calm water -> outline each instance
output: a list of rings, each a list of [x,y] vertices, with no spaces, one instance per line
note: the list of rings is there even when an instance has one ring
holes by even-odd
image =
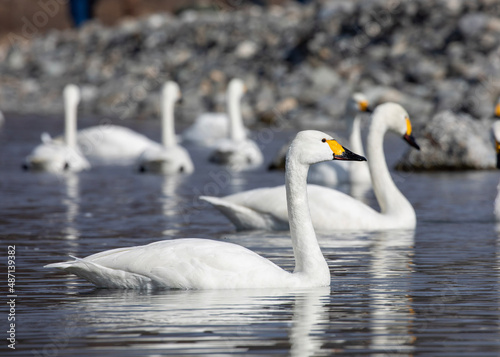
[[[207,237],[226,240],[246,246],[289,270],[294,267],[289,233],[248,232],[236,233],[230,223],[214,209],[196,200],[199,194],[221,195],[262,186],[283,184],[283,174],[263,171],[230,174],[205,162],[206,153],[190,148],[197,170],[192,176],[175,178],[138,174],[127,168],[99,167],[79,174],[57,175],[23,172],[20,168],[21,161],[39,141],[40,132],[46,130],[53,134],[62,133],[62,121],[56,118],[11,117],[0,131],[0,228],[2,267],[5,272],[8,245],[16,245],[16,353],[7,347],[8,312],[3,302],[0,319],[3,333],[1,347],[2,355],[45,356],[193,356],[197,355],[294,356],[362,355],[381,356],[500,356],[500,270],[500,242],[493,216],[493,202],[499,177],[497,172],[444,173],[424,174],[395,173],[396,182],[415,207],[418,219],[417,231],[400,231],[385,233],[322,233],[319,240],[332,272],[331,288],[304,290],[181,291],[145,292],[101,290],[73,276],[42,268],[45,264],[66,259],[69,254],[83,257],[103,250],[181,237]],[[268,158],[287,140],[289,132],[260,132],[260,141]],[[154,138],[158,136],[158,122],[124,123]],[[399,138],[389,137],[390,163],[407,149]],[[6,274],[2,274],[2,301],[8,301]],[[374,205],[373,195],[369,192],[364,200]],[[81,120],[80,127],[95,124],[90,120]]]

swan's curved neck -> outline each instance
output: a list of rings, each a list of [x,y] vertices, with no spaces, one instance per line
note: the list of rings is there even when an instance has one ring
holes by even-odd
[[[320,249],[313,226],[308,205],[307,188],[307,177],[309,166],[302,164],[294,159],[294,149],[292,144],[287,155],[285,182],[286,182],[286,190],[288,214],[292,242],[296,264],[294,273],[303,273],[308,276],[314,276],[314,279],[321,279],[329,282],[330,275],[328,266]]]
[[[162,128],[162,144],[166,147],[170,147],[176,145],[175,133],[174,120],[174,111],[175,101],[166,94],[164,93],[162,96],[162,120],[161,124]]]
[[[228,95],[227,108],[228,113],[229,117],[229,133],[230,139],[236,141],[245,139],[246,137],[241,115],[240,100],[240,96],[233,91],[229,91]]]
[[[76,148],[77,144],[76,135],[77,137],[77,104],[73,103],[71,100],[65,99],[64,105],[65,107],[65,134],[64,136],[66,145],[72,148]]]
[[[350,145],[350,150],[362,156],[365,156],[362,143],[361,134],[361,121],[359,116],[355,113],[346,113],[349,117],[347,118],[348,122],[347,131],[348,129],[348,137]]]
[[[406,215],[410,212],[414,214],[413,207],[399,190],[395,184],[390,174],[385,158],[383,146],[383,140],[388,128],[382,116],[373,114],[367,141],[368,163],[370,171],[374,193],[381,209],[381,213],[395,215]]]

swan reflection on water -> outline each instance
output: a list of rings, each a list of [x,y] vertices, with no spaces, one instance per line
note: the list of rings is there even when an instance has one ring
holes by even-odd
[[[276,348],[283,344],[289,348],[292,356],[305,356],[317,354],[324,343],[325,329],[328,323],[328,316],[325,305],[329,298],[330,287],[322,287],[294,291],[279,289],[259,289],[166,291],[146,294],[136,291],[110,290],[96,289],[87,294],[83,294],[68,305],[79,312],[73,315],[82,320],[79,324],[87,326],[93,333],[85,338],[86,343],[104,348],[115,343],[118,336],[123,336],[131,348],[141,349],[145,354],[148,350],[190,353],[213,353],[244,352],[254,348]],[[280,329],[280,336],[276,336],[276,329]]]

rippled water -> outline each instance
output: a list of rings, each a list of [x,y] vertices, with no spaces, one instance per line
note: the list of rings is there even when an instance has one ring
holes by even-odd
[[[127,168],[100,167],[78,174],[58,175],[22,172],[19,164],[37,142],[43,129],[55,134],[62,131],[61,120],[35,117],[11,117],[0,131],[0,227],[3,268],[7,261],[7,245],[16,245],[16,351],[18,355],[51,356],[183,356],[206,355],[313,356],[346,355],[395,356],[500,356],[499,295],[499,237],[493,215],[493,202],[499,177],[498,172],[440,173],[394,173],[398,185],[416,208],[418,220],[417,230],[379,233],[321,233],[319,240],[332,272],[331,288],[300,290],[185,291],[144,292],[100,290],[78,278],[41,267],[46,264],[66,259],[69,254],[81,257],[110,248],[144,244],[157,240],[184,237],[208,237],[227,240],[250,248],[288,269],[293,269],[293,257],[288,233],[248,232],[236,233],[230,223],[213,208],[196,200],[199,194],[223,195],[252,188],[284,183],[283,174],[263,171],[230,174],[205,162],[206,153],[190,148],[198,171],[189,177],[174,178],[138,174]],[[287,140],[288,132],[261,132],[260,141],[268,158]],[[393,162],[406,149],[400,138],[388,137],[389,162]],[[153,137],[158,134],[158,123],[125,123]],[[2,302],[1,331],[8,329],[6,304]],[[7,276],[3,275],[2,301],[7,300]],[[1,351],[11,353],[4,333]],[[364,199],[374,205],[373,195],[369,192]],[[82,120],[81,127],[90,125],[91,120]]]

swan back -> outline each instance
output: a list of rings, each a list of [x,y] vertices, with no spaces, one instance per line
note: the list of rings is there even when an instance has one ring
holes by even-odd
[[[79,88],[73,84],[69,84],[64,88],[63,92],[65,115],[65,141],[68,146],[73,148],[77,146],[76,142],[77,130],[77,108],[80,101],[80,93]]]

